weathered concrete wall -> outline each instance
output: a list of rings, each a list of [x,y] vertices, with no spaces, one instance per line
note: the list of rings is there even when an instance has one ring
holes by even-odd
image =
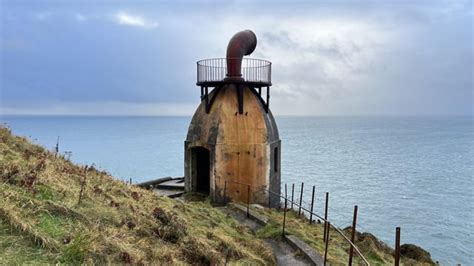
[[[276,193],[280,193],[280,161],[281,145],[275,121],[270,112],[266,112],[257,95],[248,87],[243,89],[244,109],[243,114],[238,114],[238,103],[235,85],[227,85],[220,89],[209,113],[205,113],[205,102],[201,103],[193,117],[185,143],[185,179],[187,191],[194,191],[195,183],[192,164],[191,148],[198,146],[203,147],[209,150],[211,159],[210,166],[211,172],[210,176],[211,182],[210,195],[213,200],[219,202],[223,201],[225,181],[227,181],[226,197],[236,200],[246,202],[248,197],[247,186],[232,182],[237,182],[252,185],[250,199],[252,203],[269,204],[268,193],[259,191],[258,188],[270,189]],[[279,197],[271,197],[271,206],[276,207],[279,201]],[[275,148],[278,148],[278,154],[277,169],[275,169],[274,154]]]

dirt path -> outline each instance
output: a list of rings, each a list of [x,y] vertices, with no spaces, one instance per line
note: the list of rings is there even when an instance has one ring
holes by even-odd
[[[276,257],[277,261],[277,265],[311,265],[311,263],[301,256],[287,243],[283,240],[280,241],[272,239],[264,239],[269,245],[272,249]],[[263,226],[252,220],[247,218],[246,215],[239,212],[226,207],[219,208],[225,213],[230,215],[239,222],[244,225],[248,227],[253,231],[259,230]]]

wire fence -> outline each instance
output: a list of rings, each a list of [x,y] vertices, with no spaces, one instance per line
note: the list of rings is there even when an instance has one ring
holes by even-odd
[[[354,244],[357,222],[357,215],[358,207],[354,205],[354,212],[351,233],[351,239],[338,227],[330,222],[328,216],[329,194],[327,191],[325,195],[325,207],[324,216],[317,214],[314,210],[314,206],[315,186],[312,187],[312,198],[311,203],[305,202],[303,199],[304,191],[304,183],[301,183],[301,188],[295,192],[295,186],[293,183],[291,189],[291,194],[289,194],[287,185],[285,184],[284,194],[274,192],[268,189],[230,180],[226,180],[224,187],[224,200],[227,204],[228,196],[227,198],[228,183],[238,184],[240,186],[245,186],[247,191],[247,198],[246,202],[247,206],[247,216],[249,217],[251,197],[251,191],[254,198],[256,193],[265,193],[268,198],[268,205],[271,206],[272,195],[280,200],[284,200],[283,218],[282,227],[282,235],[285,236],[286,224],[286,216],[289,209],[294,210],[298,210],[298,216],[305,215],[309,216],[309,224],[313,223],[313,217],[318,218],[324,222],[323,240],[325,244],[324,261],[325,266],[327,262],[327,257],[331,228],[340,235],[349,246],[349,252],[348,259],[349,265],[352,265],[354,253],[356,253],[365,265],[371,265],[361,252],[359,248]],[[396,247],[395,258],[395,265],[398,265],[396,261],[399,261],[399,254]],[[398,235],[398,246],[399,244],[399,233]]]

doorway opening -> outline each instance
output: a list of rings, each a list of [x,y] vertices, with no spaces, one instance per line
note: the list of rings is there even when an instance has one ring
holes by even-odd
[[[192,169],[195,188],[197,192],[208,194],[210,193],[210,154],[209,150],[202,147],[196,147],[191,149],[192,159]]]

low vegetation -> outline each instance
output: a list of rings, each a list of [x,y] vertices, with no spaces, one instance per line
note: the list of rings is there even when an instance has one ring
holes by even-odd
[[[55,263],[76,264],[83,263],[112,264],[121,263],[144,264],[156,263],[163,264],[274,264],[275,260],[271,250],[263,241],[255,237],[248,229],[206,202],[179,201],[158,196],[152,192],[128,185],[113,178],[105,172],[98,171],[92,166],[77,166],[63,157],[31,143],[24,138],[13,136],[8,128],[0,126],[0,264],[50,264]]]
[[[175,200],[157,195],[150,191],[126,184],[91,166],[78,166],[58,154],[51,152],[20,137],[14,136],[8,128],[0,125],[0,264],[139,264],[232,264],[271,265],[276,263],[271,248],[265,243],[264,238],[279,238],[281,234],[282,211],[255,209],[270,218],[270,223],[255,233],[198,196],[189,194],[182,200]],[[287,232],[299,237],[317,250],[320,254],[324,254],[323,225],[317,224],[309,225],[307,220],[290,211],[287,217]],[[368,260],[374,265],[393,264],[393,250],[370,234],[357,232],[356,243]],[[347,265],[349,246],[338,233],[331,230],[328,255],[331,265]],[[403,245],[402,252],[407,255],[401,259],[404,265],[433,265],[429,253],[414,245]],[[358,265],[362,261],[356,255],[355,261]],[[350,229],[343,230],[349,235]]]
[[[303,216],[299,217],[296,211],[288,210],[286,220],[286,233],[295,235],[311,246],[321,254],[324,255],[325,249],[325,244],[323,240],[324,230],[324,224],[317,221],[310,225],[308,219]],[[394,250],[383,242],[378,240],[373,234],[356,232],[355,243],[364,257],[368,260],[371,265],[394,265]],[[343,237],[340,233],[333,229],[330,229],[330,240],[327,254],[330,265],[347,265],[348,261],[350,245]],[[261,237],[280,238],[282,234],[282,228],[283,212],[274,210],[255,208],[254,210],[269,218],[269,224],[257,232],[257,235]],[[435,265],[431,258],[429,253],[418,247],[410,249],[412,253],[404,252],[403,246],[411,247],[415,245],[406,244],[402,246],[402,251],[401,264],[406,265]],[[357,265],[363,265],[362,261],[354,250],[354,263]],[[341,230],[349,240],[350,239],[351,227]]]

